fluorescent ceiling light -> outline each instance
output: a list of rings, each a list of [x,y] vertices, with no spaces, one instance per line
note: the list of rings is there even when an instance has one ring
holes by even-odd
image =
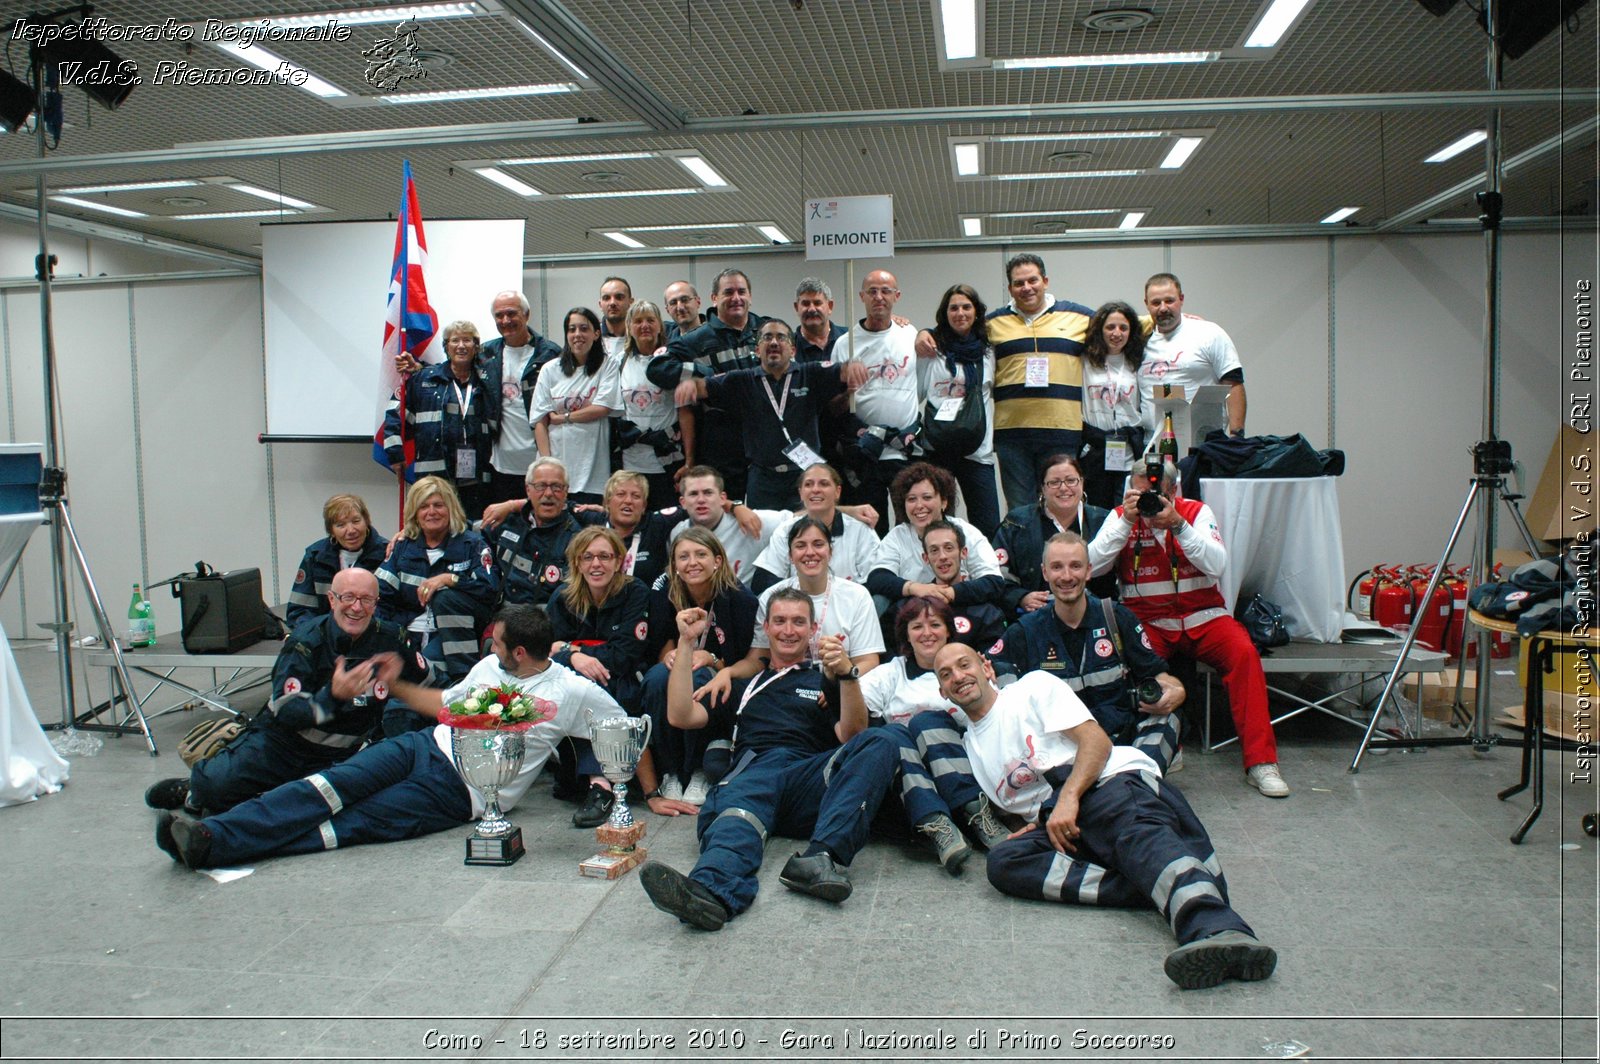
[[[967,237],[977,237],[982,235],[982,219],[975,217],[967,217],[962,219],[963,234]]]
[[[380,102],[388,104],[409,104],[451,102],[480,99],[536,96],[562,94],[580,91],[580,86],[569,82],[561,82],[452,90],[445,90],[376,96]]]
[[[1085,216],[1114,214],[1119,213],[1120,209],[1072,209],[1070,210],[1041,211],[997,212],[986,214],[990,218],[1062,217],[1069,216]]]
[[[530,37],[553,58],[569,69],[573,73],[582,80],[590,80],[589,74],[569,58],[556,46],[520,17],[513,18],[520,29]]]
[[[1343,221],[1358,212],[1362,208],[1358,207],[1343,207],[1333,212],[1321,219],[1321,224],[1333,224]]]
[[[1452,142],[1424,159],[1424,163],[1440,163],[1450,159],[1487,140],[1487,133],[1483,130],[1474,130]]]
[[[61,188],[57,191],[64,193],[89,194],[149,190],[196,186],[202,182],[192,179],[165,180],[116,184],[74,186]]]
[[[705,250],[719,250],[753,248],[767,246],[759,242],[744,242],[738,243],[707,245],[684,245],[666,246],[655,249],[660,251],[691,252]]]
[[[1008,174],[993,175],[993,180],[1010,181],[1050,180],[1059,179],[1131,177],[1142,175],[1145,171],[1138,169],[1114,169],[1040,173]]]
[[[315,209],[315,204],[269,190],[246,184],[233,183],[222,186],[250,195],[276,203],[282,206],[303,210]]]
[[[947,60],[972,59],[976,57],[976,0],[941,0],[941,18],[945,56]]]
[[[1269,48],[1275,46],[1304,8],[1309,4],[1310,0],[1274,0],[1245,42],[1245,48]]]
[[[473,168],[473,172],[486,179],[520,196],[527,197],[543,195],[539,190],[493,167]]]
[[[94,210],[125,217],[147,217],[146,213],[65,195],[52,195],[48,198],[57,202],[86,209]]]
[[[312,74],[304,68],[290,62],[258,45],[243,46],[237,42],[213,42],[215,46],[247,64],[283,76],[284,83],[322,98],[344,97],[348,94],[336,86]]]
[[[764,224],[756,227],[758,231],[775,243],[787,244],[793,242],[790,238],[774,225]]]
[[[1130,212],[1124,215],[1117,228],[1120,230],[1129,230],[1139,227],[1145,216],[1145,212]]]
[[[1177,169],[1183,166],[1203,142],[1204,138],[1196,137],[1179,137],[1166,156],[1158,166],[1162,169]]]
[[[990,142],[1017,143],[1114,139],[1149,139],[1165,137],[1170,132],[1162,130],[1117,130],[1115,131],[1096,131],[991,135],[987,138]]]
[[[995,69],[1012,70],[1071,67],[1199,63],[1215,61],[1221,54],[1214,51],[1103,54],[1047,57],[1022,57],[994,60]]]
[[[487,13],[478,3],[464,2],[460,3],[438,3],[345,10],[290,16],[267,16],[230,20],[224,24],[232,26],[256,25],[265,21],[275,28],[295,28],[321,26],[331,21],[348,25],[480,16]]]
[[[623,152],[610,152],[507,158],[499,160],[501,165],[531,165],[565,163],[580,163],[642,159],[656,157],[657,153],[653,151],[627,151]]]
[[[222,212],[212,212],[172,215],[168,216],[168,220],[215,220],[241,218],[251,218],[273,216],[278,216],[282,213],[277,210],[257,210]]]
[[[698,194],[705,190],[698,188],[668,188],[664,189],[616,190],[562,194],[560,198],[570,200],[683,195]]]
[[[606,231],[601,234],[625,247],[636,249],[641,249],[646,246],[641,242],[619,231]]]
[[[718,187],[725,186],[727,182],[704,158],[698,155],[676,155],[672,156],[675,161],[708,187]]]
[[[964,143],[955,145],[956,168],[958,176],[969,176],[979,174],[981,169],[979,144],[974,143]]]

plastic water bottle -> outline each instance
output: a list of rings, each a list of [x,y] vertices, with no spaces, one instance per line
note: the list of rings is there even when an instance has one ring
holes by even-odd
[[[128,611],[129,627],[129,643],[132,648],[155,646],[156,634],[152,605],[144,596],[140,584],[135,582]]]

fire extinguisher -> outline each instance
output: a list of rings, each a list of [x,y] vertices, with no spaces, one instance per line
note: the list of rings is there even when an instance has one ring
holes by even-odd
[[[1459,658],[1462,652],[1461,644],[1468,606],[1467,598],[1470,585],[1471,565],[1465,565],[1449,570],[1445,582],[1451,592],[1451,614],[1446,634],[1445,649],[1450,658]]]
[[[1432,599],[1422,602],[1435,568],[1430,565],[1420,565],[1410,570],[1414,607],[1413,622],[1417,628],[1417,642],[1432,650],[1443,649],[1451,611],[1452,595],[1442,582],[1435,588]]]
[[[1462,640],[1467,608],[1465,599],[1471,580],[1472,565],[1463,565],[1456,570],[1454,575],[1458,583],[1451,586],[1457,613],[1452,617],[1446,649],[1453,657],[1475,659],[1477,652],[1477,640],[1475,636],[1463,646]],[[1512,653],[1512,637],[1506,633],[1492,632],[1491,637],[1491,657],[1495,659],[1509,658]],[[1491,579],[1498,581],[1503,575],[1503,565],[1498,563],[1493,568]]]
[[[1346,602],[1346,609],[1352,611],[1359,619],[1370,620],[1372,596],[1376,581],[1376,568],[1361,571],[1347,589]]]
[[[1385,627],[1409,626],[1412,622],[1413,593],[1410,585],[1402,576],[1398,567],[1379,568],[1375,571],[1381,574],[1374,587],[1372,598],[1372,619],[1376,624]]]

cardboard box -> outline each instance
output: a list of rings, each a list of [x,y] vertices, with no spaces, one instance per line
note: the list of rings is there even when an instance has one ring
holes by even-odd
[[[1594,486],[1600,455],[1596,453],[1596,435],[1582,433],[1563,423],[1526,508],[1526,519],[1532,534],[1538,539],[1551,542],[1570,540],[1596,528],[1597,501]],[[1587,469],[1581,472],[1574,468],[1572,459],[1578,455],[1588,455]]]
[[[1201,443],[1212,430],[1227,428],[1226,397],[1230,389],[1222,385],[1208,385],[1194,388],[1192,397],[1184,386],[1157,384],[1153,391],[1156,431],[1146,448],[1154,447],[1158,441],[1165,413],[1171,411],[1180,458],[1187,455]]]

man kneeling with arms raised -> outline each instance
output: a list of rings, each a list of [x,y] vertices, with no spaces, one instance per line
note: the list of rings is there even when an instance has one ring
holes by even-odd
[[[995,690],[993,669],[974,649],[950,643],[936,657],[935,667],[942,694],[965,712],[971,723],[964,740],[976,780],[993,803],[1030,821],[1030,825],[989,851],[988,878],[1000,891],[1022,897],[1046,897],[1053,878],[1064,878],[1075,856],[1103,866],[1102,903],[1136,905],[1148,898],[1168,920],[1180,944],[1165,960],[1165,973],[1184,990],[1213,986],[1228,979],[1261,980],[1273,973],[1277,956],[1228,905],[1226,885],[1207,833],[1181,794],[1162,778],[1153,760],[1131,747],[1114,747],[1071,688],[1044,672],[1030,672],[1002,691]]]

